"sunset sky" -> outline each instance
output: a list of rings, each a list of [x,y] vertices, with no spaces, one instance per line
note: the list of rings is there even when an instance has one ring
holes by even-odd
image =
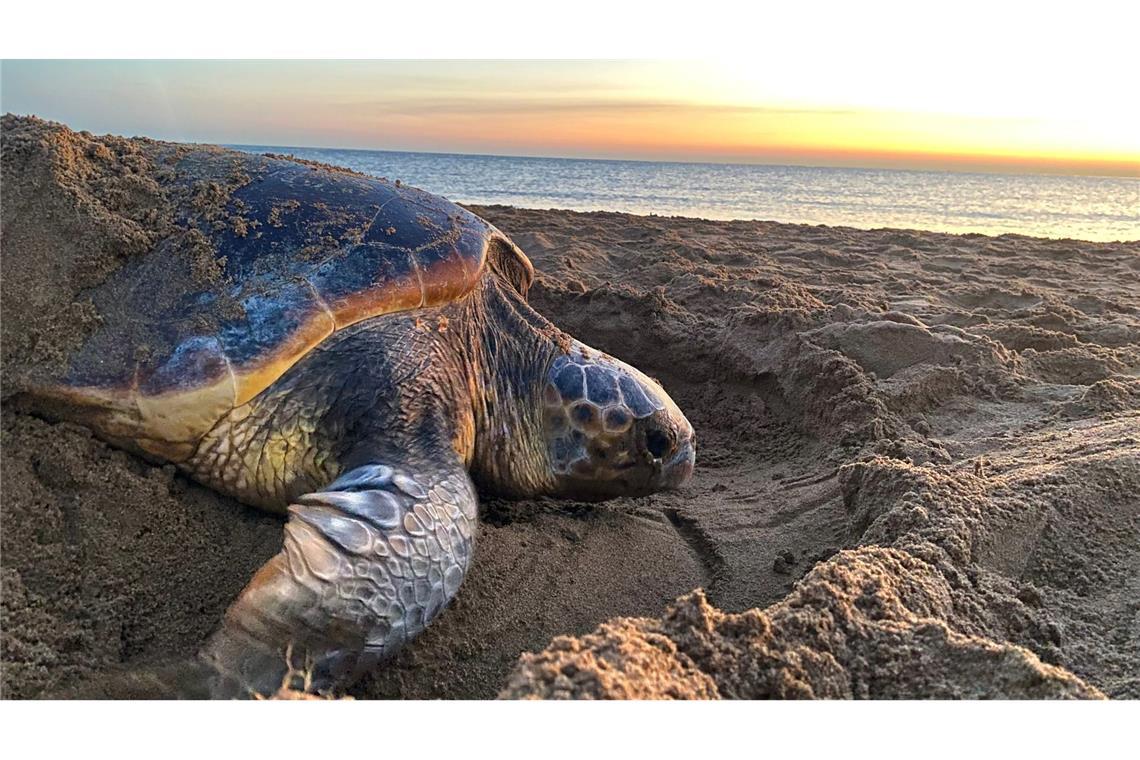
[[[1127,91],[1135,72],[1099,68],[1095,41],[1060,56],[1033,49],[1031,41],[1003,53],[1004,66],[996,67],[992,57],[907,61],[912,51],[882,51],[846,66],[791,59],[781,66],[744,57],[731,61],[291,61],[4,61],[0,94],[4,112],[32,113],[92,131],[230,144],[335,147],[492,154],[881,167],[1140,175],[1140,99]]]

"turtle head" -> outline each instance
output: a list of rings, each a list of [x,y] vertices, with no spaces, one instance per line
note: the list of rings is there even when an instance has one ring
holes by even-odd
[[[696,448],[690,423],[659,384],[636,369],[605,354],[574,341],[569,352],[556,356],[548,370],[542,390],[543,416],[547,452],[557,495],[585,499],[601,499],[626,495],[642,495],[683,485],[693,473]]]
[[[530,307],[526,299],[535,274],[532,265],[519,248],[497,231],[496,244],[489,248],[491,269],[497,276],[484,279],[485,332],[464,345],[482,343],[492,361],[483,364],[489,372],[484,382],[494,392],[476,396],[475,443],[470,470],[479,486],[506,496],[548,495],[583,500],[642,495],[682,486],[692,476],[695,459],[694,429],[661,385],[633,367],[570,338]],[[484,403],[488,400],[511,399],[511,404]]]

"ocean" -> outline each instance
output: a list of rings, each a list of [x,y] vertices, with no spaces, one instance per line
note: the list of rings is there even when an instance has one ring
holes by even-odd
[[[959,233],[1016,234],[1101,241],[1140,240],[1140,178],[970,173],[757,165],[544,158],[267,146],[232,146],[241,150],[290,154],[401,181],[461,203],[510,205],[521,207],[619,211],[645,215],[684,216],[723,220],[739,219],[871,228],[892,227]]]

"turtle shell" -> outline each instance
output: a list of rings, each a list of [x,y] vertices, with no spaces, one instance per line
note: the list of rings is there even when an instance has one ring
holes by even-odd
[[[527,258],[490,224],[442,198],[390,181],[283,157],[204,149],[180,151],[173,160],[176,231],[142,255],[133,256],[88,294],[102,323],[69,358],[67,370],[39,389],[39,395],[67,403],[81,420],[108,436],[177,462],[191,454],[197,441],[229,411],[258,395],[308,352],[338,330],[377,315],[448,303],[472,291],[492,260],[506,253],[511,269],[533,276]]]

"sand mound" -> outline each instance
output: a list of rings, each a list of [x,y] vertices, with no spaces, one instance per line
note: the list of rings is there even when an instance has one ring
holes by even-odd
[[[340,248],[346,240],[358,240],[368,227],[334,204],[306,207],[302,221],[296,200],[256,210],[237,191],[302,164],[315,171],[320,165],[244,153],[206,145],[189,145],[77,133],[60,124],[8,114],[0,127],[3,156],[3,266],[5,398],[64,369],[87,384],[119,384],[155,371],[182,341],[247,316],[241,301],[271,285],[231,276],[243,242],[259,241],[263,254],[255,265],[274,272],[288,271],[288,263]],[[270,231],[295,224],[297,229],[281,246]]]
[[[95,291],[123,266],[161,247],[165,254],[156,262],[164,271],[152,281],[174,294],[217,282],[220,269],[213,248],[199,228],[206,223],[226,226],[232,221],[224,210],[233,190],[251,181],[235,154],[210,146],[192,146],[75,132],[61,124],[7,114],[0,125],[3,157],[3,328],[4,393],[7,398],[40,375],[64,368],[74,351],[108,321],[124,332],[139,319],[115,307],[130,295],[121,293],[99,305],[92,302]],[[195,163],[193,182],[181,163],[189,158]],[[111,353],[116,346],[100,346]]]
[[[98,325],[99,315],[82,291],[103,281],[122,259],[150,250],[161,235],[157,230],[173,223],[172,207],[158,179],[154,157],[143,152],[142,143],[115,137],[97,138],[45,122],[5,115],[0,128],[3,156],[3,291],[3,357],[6,392],[20,384],[23,373],[41,364],[58,365]],[[73,257],[57,257],[55,251],[72,247],[84,253]]]
[[[607,623],[583,638],[559,637],[540,655],[523,655],[501,698],[639,699],[894,698],[1085,698],[1101,696],[1098,691],[1062,669],[1043,664],[1027,650],[957,633],[941,619],[952,613],[951,595],[943,577],[904,553],[875,548],[844,553],[812,570],[786,599],[764,611],[754,610],[728,615],[711,606],[700,590],[677,600],[660,620],[626,618]]]
[[[473,569],[456,601],[420,639],[353,690],[357,697],[457,697],[526,696],[1140,696],[1140,559],[1140,401],[1135,387],[1140,368],[1140,245],[698,220],[495,208],[476,209],[527,249],[539,272],[531,302],[572,334],[659,377],[697,428],[698,473],[685,491],[597,504],[485,501]],[[278,551],[281,523],[96,440],[82,428],[35,419],[3,404],[3,695],[29,698],[68,690],[117,670],[161,665],[193,654],[256,566]],[[25,369],[51,363],[92,317],[84,295],[163,224],[162,161],[110,138],[56,137],[53,126],[26,147],[30,182],[3,185],[4,398]],[[52,252],[66,238],[82,239],[92,265],[45,280]],[[4,122],[4,157],[22,144]],[[53,237],[32,234],[35,220],[51,217]]]

